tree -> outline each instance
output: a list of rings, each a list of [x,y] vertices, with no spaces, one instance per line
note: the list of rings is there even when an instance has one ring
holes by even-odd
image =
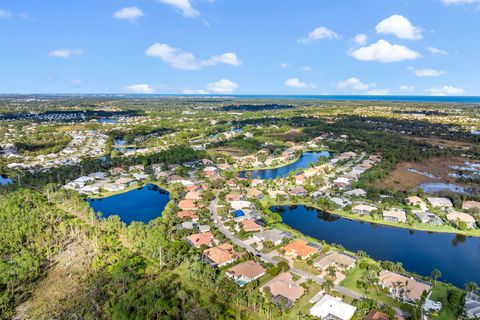
[[[437,279],[441,277],[442,275],[441,271],[439,270],[440,269],[434,268],[431,273],[431,275],[434,280],[434,284],[436,287],[436,283]]]
[[[325,291],[325,292],[330,293],[331,289],[334,287],[334,283],[331,279],[327,279],[323,282],[322,286]]]
[[[474,292],[478,291],[479,287],[477,283],[473,282],[469,282],[465,284],[465,286],[466,290],[473,293]]]

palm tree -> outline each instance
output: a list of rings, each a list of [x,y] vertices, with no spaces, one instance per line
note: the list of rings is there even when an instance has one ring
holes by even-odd
[[[330,293],[330,292],[334,285],[334,282],[330,279],[328,279],[324,281],[322,285],[323,289],[328,293]]]
[[[442,275],[441,271],[439,269],[435,268],[434,268],[431,274],[431,275],[434,280],[434,284],[436,287],[436,283],[437,279],[441,277]]]
[[[474,293],[474,292],[478,291],[479,287],[477,283],[473,282],[469,282],[465,284],[465,287],[467,291]]]

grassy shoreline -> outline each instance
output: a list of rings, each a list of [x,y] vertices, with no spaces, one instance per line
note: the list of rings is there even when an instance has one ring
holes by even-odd
[[[465,236],[480,237],[480,229],[459,230],[447,225],[437,226],[425,224],[416,221],[412,226],[406,223],[399,223],[382,220],[375,220],[369,215],[364,215],[350,214],[341,210],[333,210],[335,211],[324,210],[320,208],[314,203],[307,201],[291,201],[279,202],[272,199],[266,199],[267,197],[262,200],[262,204],[268,207],[277,206],[285,206],[302,205],[316,209],[351,220],[356,221],[373,223],[386,226],[418,231],[442,233],[456,234]]]

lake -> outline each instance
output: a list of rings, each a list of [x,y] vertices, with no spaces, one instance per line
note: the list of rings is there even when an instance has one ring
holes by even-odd
[[[90,198],[86,200],[94,210],[96,212],[101,212],[105,218],[113,215],[118,215],[124,223],[130,224],[133,221],[138,221],[147,223],[151,220],[161,215],[170,198],[168,192],[151,183],[140,188],[108,197],[104,198]]]
[[[444,233],[435,233],[411,230],[358,221],[350,220],[318,210],[302,206],[279,206],[270,209],[281,214],[284,223],[308,236],[331,243],[336,243],[352,251],[362,250],[376,260],[387,260],[402,263],[406,270],[428,277],[434,268],[438,268],[442,273],[440,280],[451,283],[461,288],[470,280],[480,284],[480,238]]]
[[[250,170],[240,172],[239,176],[243,178],[248,172],[252,173],[252,178],[269,179],[282,178],[288,176],[289,173],[298,169],[304,169],[309,167],[311,163],[315,163],[322,157],[330,157],[330,152],[326,151],[322,151],[320,152],[305,152],[301,155],[299,159],[293,163],[278,168],[272,169]]]

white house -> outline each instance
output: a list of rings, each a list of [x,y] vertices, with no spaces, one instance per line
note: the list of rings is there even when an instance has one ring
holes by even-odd
[[[353,306],[346,303],[342,302],[340,298],[335,298],[327,294],[326,294],[309,310],[310,314],[320,319],[331,319],[350,320],[353,316],[357,308]]]

